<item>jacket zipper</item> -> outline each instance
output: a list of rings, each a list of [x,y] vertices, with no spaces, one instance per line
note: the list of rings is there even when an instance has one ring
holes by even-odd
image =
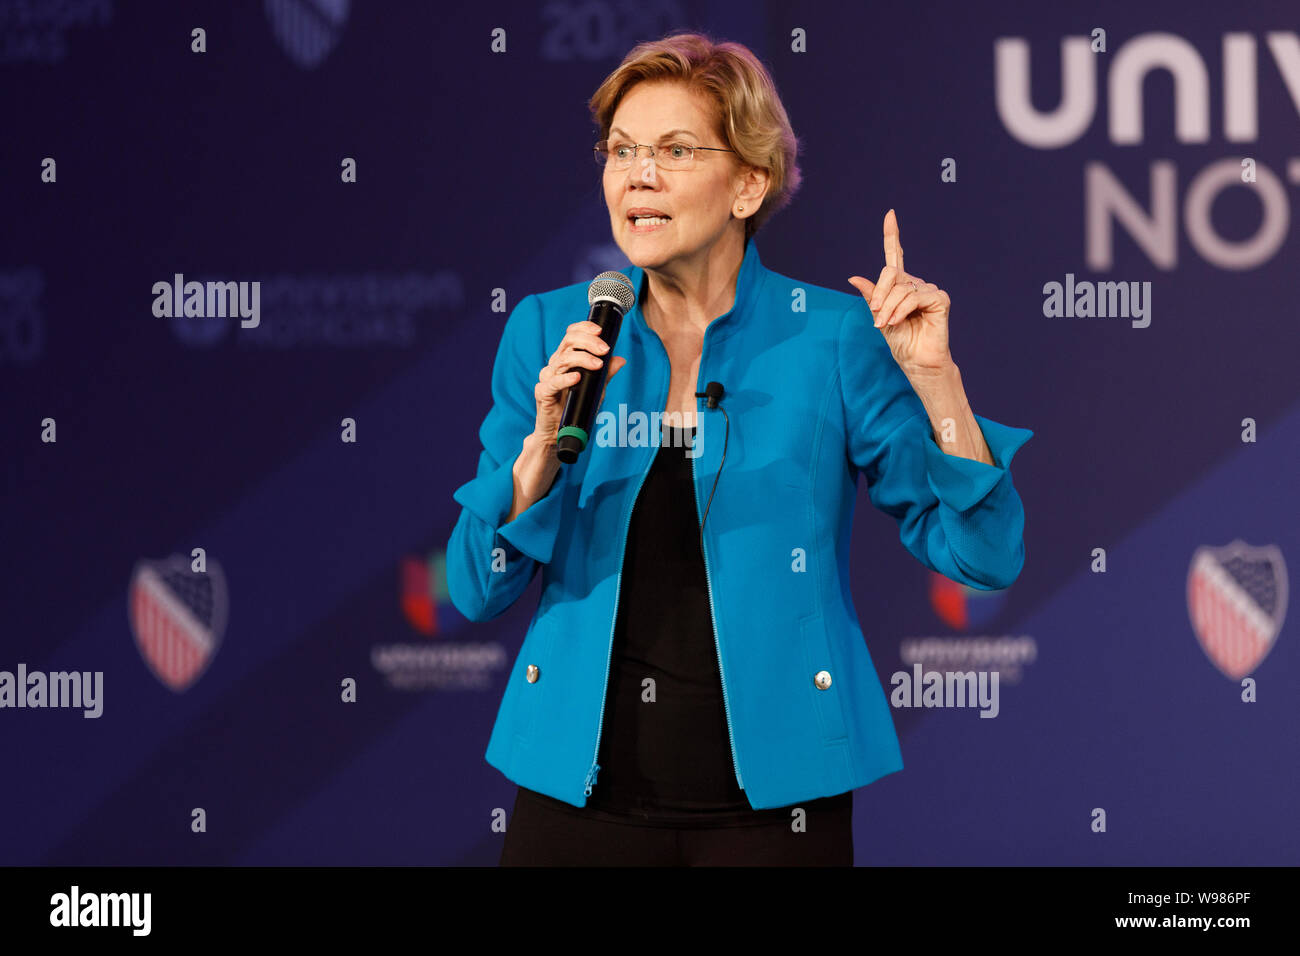
[[[650,468],[648,465],[643,472],[632,500],[632,505],[628,510],[620,547],[620,567],[616,582],[616,587],[613,616],[611,622],[605,675],[601,699],[601,705],[595,749],[591,766],[585,780],[584,794],[590,797],[600,766],[597,762],[600,742],[603,731],[603,717],[608,689],[608,683],[621,589],[621,580],[627,537],[636,500]]]
[[[655,457],[653,452],[648,464],[644,467],[625,520],[619,552],[619,570],[617,578],[613,613],[611,620],[605,675],[602,689],[600,715],[598,721],[596,742],[592,762],[584,782],[584,795],[590,797],[600,768],[598,761],[600,744],[603,733],[603,718],[608,690],[609,673],[612,665],[612,655],[621,589],[622,572],[625,561],[625,549],[635,504]],[[659,403],[661,409],[666,398],[666,393]],[[663,355],[667,362],[667,354],[665,349]],[[659,341],[656,334],[655,340]]]
[[[713,627],[715,646],[718,659],[728,732],[729,744],[738,786],[743,792],[744,788],[738,765],[735,748],[725,674],[723,670],[722,658],[714,608],[713,595],[709,573],[707,553],[702,527],[700,537],[706,577],[706,585],[709,601],[711,622]],[[695,456],[691,462],[697,517],[700,517],[700,507],[698,486],[695,480]],[[703,441],[701,435],[698,440]]]
[[[627,537],[635,504],[654,459],[652,454],[650,464],[643,470],[627,514],[620,547],[620,565],[616,586],[613,617],[611,623],[605,675],[595,749],[592,763],[584,782],[584,795],[590,797],[600,768],[598,761],[600,743],[603,732],[603,718],[608,690],[608,683],[621,587],[621,581]],[[716,653],[718,660],[731,755],[738,786],[743,791],[744,787],[736,755],[729,702],[718,634],[707,554],[703,532],[701,528],[701,545]],[[700,514],[698,483],[696,479],[695,458],[691,458],[692,482],[698,520]],[[665,360],[670,362],[661,342],[655,334],[655,339],[663,352]],[[658,404],[661,409],[666,399],[665,395]],[[701,358],[701,374],[703,367],[703,344]],[[708,328],[704,336],[707,341]],[[699,391],[699,380],[695,391]]]
[[[738,786],[743,791],[744,787],[737,756],[724,668],[720,646],[703,524],[701,519],[700,527],[700,538],[714,639],[718,662],[731,755]],[[702,344],[700,362],[695,391],[702,391],[701,382],[705,380],[704,371],[705,366],[704,357],[707,346],[708,333],[716,326],[716,322],[711,322],[705,331]],[[701,518],[699,491],[695,464],[698,454],[691,459],[692,483],[696,507],[697,520]],[[699,426],[701,419],[697,410],[697,439],[701,444],[699,451],[703,451],[703,436]]]

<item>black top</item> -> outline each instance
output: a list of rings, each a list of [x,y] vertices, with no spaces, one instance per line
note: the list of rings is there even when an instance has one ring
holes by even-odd
[[[726,826],[789,818],[789,808],[754,810],[739,787],[734,768],[712,620],[689,448],[695,430],[665,426],[662,444],[639,493],[628,530],[598,760],[600,771],[583,813],[600,818],[679,826]],[[840,795],[801,803],[807,810],[851,806],[851,791]]]

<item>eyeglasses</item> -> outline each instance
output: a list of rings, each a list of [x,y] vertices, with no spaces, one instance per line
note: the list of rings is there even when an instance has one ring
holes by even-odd
[[[734,152],[734,150],[722,148],[697,146],[676,142],[664,144],[658,147],[622,142],[612,143],[606,140],[598,142],[593,148],[597,164],[619,170],[626,170],[633,164],[640,148],[647,149],[659,168],[673,170],[689,169],[695,165],[695,151],[701,150]]]

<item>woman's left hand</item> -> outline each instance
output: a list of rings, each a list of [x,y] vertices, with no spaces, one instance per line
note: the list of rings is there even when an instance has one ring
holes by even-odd
[[[935,285],[905,272],[895,211],[891,208],[885,216],[883,234],[886,263],[875,284],[860,276],[853,276],[848,280],[866,299],[896,362],[909,379],[913,374],[925,375],[945,371],[954,364],[948,349],[948,332],[949,296]]]

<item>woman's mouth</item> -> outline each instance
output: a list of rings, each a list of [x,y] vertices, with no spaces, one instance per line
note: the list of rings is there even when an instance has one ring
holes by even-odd
[[[634,233],[644,233],[651,232],[664,227],[671,222],[671,217],[661,216],[639,216],[628,220],[631,228]]]

